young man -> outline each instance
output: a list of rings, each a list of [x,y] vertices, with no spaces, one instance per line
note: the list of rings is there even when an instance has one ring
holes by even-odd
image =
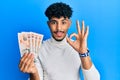
[[[79,70],[82,69],[82,70],[84,77],[85,80],[100,80],[100,76],[97,70],[93,64],[91,60],[89,55],[89,51],[87,47],[87,40],[89,28],[87,26],[85,30],[84,29],[84,21],[82,21],[82,28],[80,29],[79,21],[76,21],[78,34],[73,33],[73,34],[70,35],[70,38],[67,37],[67,33],[69,26],[70,28],[71,22],[70,18],[72,15],[72,10],[70,6],[64,3],[60,3],[55,3],[49,6],[46,11],[45,13],[49,20],[48,22],[47,22],[51,32],[52,37],[49,39],[43,42],[38,58],[38,62],[37,60],[34,64],[34,56],[31,54],[24,54],[24,55],[21,59],[19,66],[21,71],[23,72],[30,73],[30,80],[80,80]],[[71,39],[74,35],[76,38],[75,42],[74,40],[73,42]]]

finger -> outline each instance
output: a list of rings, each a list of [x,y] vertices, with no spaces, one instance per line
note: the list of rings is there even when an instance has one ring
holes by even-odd
[[[23,62],[26,58],[28,54],[26,52],[21,59],[19,65],[19,67],[21,67],[23,63]]]
[[[27,55],[21,59],[20,64],[20,69],[23,73],[24,71],[23,72],[24,68],[24,67],[26,64],[27,58],[29,54],[25,54]]]
[[[24,66],[24,71],[27,72],[31,72],[29,71],[29,67],[30,67],[33,62],[34,64],[34,57],[32,53],[29,57],[29,58],[26,63],[27,65]]]
[[[81,32],[83,36],[84,34],[84,28],[85,24],[84,26],[84,21],[82,21],[82,29]]]
[[[79,20],[76,21],[76,22],[78,34],[81,35],[80,24],[79,25]]]
[[[86,27],[85,36],[84,36],[86,39],[89,33],[89,27],[88,26]]]
[[[72,37],[76,37],[76,39],[78,39],[78,35],[74,33],[70,35],[70,38],[67,38],[67,42],[72,46],[73,46],[73,42],[75,42],[71,40]]]
[[[25,71],[25,66],[29,65],[27,63],[27,62],[29,58],[29,56],[32,54],[28,54],[24,60],[22,61],[21,59],[21,65],[20,70],[24,72],[25,72],[24,69]]]
[[[76,37],[76,39],[78,39],[78,35],[75,33],[74,33],[70,35],[70,39],[72,39],[72,37]]]
[[[35,65],[34,60],[35,59],[31,60],[30,65],[28,67],[28,71],[26,72],[30,73],[33,73],[34,71],[33,72]]]
[[[66,38],[68,43],[72,46],[73,45],[73,41],[69,40],[71,39],[67,37],[68,38]]]

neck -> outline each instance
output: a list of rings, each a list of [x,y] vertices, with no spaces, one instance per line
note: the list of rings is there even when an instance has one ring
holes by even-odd
[[[65,38],[61,40],[57,40],[53,37],[52,36],[51,41],[52,43],[58,45],[63,45],[67,43],[66,38],[65,36]]]

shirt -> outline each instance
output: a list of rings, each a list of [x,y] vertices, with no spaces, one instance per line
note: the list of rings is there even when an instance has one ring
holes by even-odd
[[[92,67],[88,70],[83,69],[82,66],[80,58],[78,52],[75,50],[67,43],[66,38],[65,38],[61,41],[59,41],[59,42],[55,40],[55,39],[51,37],[51,38],[43,42],[42,46],[41,46],[39,55],[38,56],[38,61],[35,62],[37,63],[35,63],[37,67],[39,74],[40,80],[80,80],[80,76],[79,72],[81,68],[83,73],[84,79],[85,80],[100,80],[100,76],[98,71],[95,67],[93,63],[92,62]]]

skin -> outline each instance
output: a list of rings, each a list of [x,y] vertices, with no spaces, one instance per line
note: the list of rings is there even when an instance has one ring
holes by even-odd
[[[89,29],[89,27],[85,27],[87,28],[85,29],[84,21],[82,21],[82,29],[80,29],[80,26],[79,21],[76,21],[78,34],[74,33],[70,35],[70,38],[67,38],[68,43],[80,54],[83,54],[87,52],[87,40]],[[89,56],[85,57],[80,57],[82,63],[82,67],[87,70],[91,68],[92,64],[92,63]],[[73,36],[77,38],[76,39],[75,41],[71,41],[71,39]]]
[[[34,63],[34,56],[31,52],[31,54],[25,53],[21,59],[20,62],[19,67],[22,72],[26,73],[30,73],[30,80],[40,80],[37,69]]]
[[[69,26],[70,28],[71,21],[67,18],[62,17],[60,18],[56,18],[54,17],[49,20],[51,21],[48,21],[48,24],[51,31],[51,33],[53,37],[56,41],[61,41],[66,37],[66,33],[67,33]]]
[[[50,29],[51,33],[53,37],[56,41],[62,41],[65,37],[66,39],[69,44],[80,54],[85,54],[83,53],[87,52],[87,40],[89,29],[87,26],[85,30],[84,20],[83,22],[82,20],[82,27],[80,30],[80,26],[79,21],[76,21],[78,34],[75,33],[71,34],[69,38],[67,36],[67,39],[66,36],[67,32],[71,24],[71,20],[67,18],[62,17],[58,18],[54,17],[52,18],[47,22]],[[30,73],[30,80],[40,80],[37,69],[34,63],[34,55],[32,54],[24,54],[20,61],[19,67],[22,72],[26,73]],[[82,63],[82,67],[87,70],[91,68],[92,64],[92,63],[89,56],[85,57],[80,57]],[[75,41],[71,41],[72,36],[73,37],[76,37],[76,40]]]

